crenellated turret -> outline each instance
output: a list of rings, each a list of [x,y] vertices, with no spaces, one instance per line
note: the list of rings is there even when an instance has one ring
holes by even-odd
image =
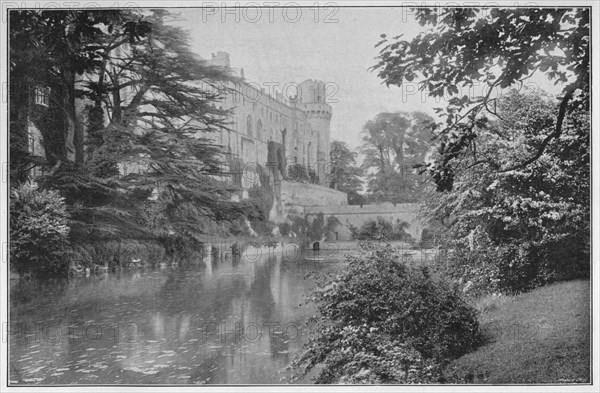
[[[326,181],[326,176],[329,171],[327,168],[329,160],[330,146],[330,122],[332,114],[332,107],[326,102],[327,94],[325,82],[309,79],[300,84],[298,90],[298,107],[304,111],[310,124],[312,129],[318,133],[318,143],[316,149],[316,159],[310,165],[316,167],[322,183]]]

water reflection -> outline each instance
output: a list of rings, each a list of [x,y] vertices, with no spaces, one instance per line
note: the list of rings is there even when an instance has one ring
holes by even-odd
[[[300,349],[304,319],[315,311],[309,306],[300,306],[312,282],[303,277],[311,270],[323,271],[336,268],[336,264],[303,263],[300,259],[286,260],[276,253],[263,258],[232,258],[208,257],[200,263],[185,267],[160,266],[154,270],[118,273],[58,282],[40,286],[30,282],[13,283],[11,290],[10,384],[58,384],[149,383],[176,384],[281,383],[279,371],[291,361],[293,354]]]

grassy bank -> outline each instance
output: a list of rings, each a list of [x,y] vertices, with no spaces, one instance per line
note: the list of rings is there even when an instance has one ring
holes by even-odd
[[[590,282],[586,280],[577,280],[550,285],[518,296],[480,299],[474,303],[480,311],[480,321],[486,333],[487,343],[476,351],[468,354],[456,360],[445,371],[450,382],[460,383],[510,384],[521,383],[586,383],[590,381]]]

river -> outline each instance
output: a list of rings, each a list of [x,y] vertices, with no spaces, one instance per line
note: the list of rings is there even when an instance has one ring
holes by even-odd
[[[281,252],[270,252],[259,256],[220,259],[213,257],[180,266],[166,266],[115,273],[93,274],[87,277],[45,283],[11,280],[9,348],[11,385],[125,384],[279,384],[284,374],[280,372],[300,349],[311,329],[302,323],[316,311],[314,305],[305,301],[315,281],[310,272],[321,274],[337,269],[341,265],[334,259],[323,261],[307,260],[301,257],[287,257]]]

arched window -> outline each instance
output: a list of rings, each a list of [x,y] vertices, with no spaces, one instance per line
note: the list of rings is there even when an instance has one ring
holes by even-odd
[[[248,116],[247,119],[247,135],[251,137],[253,136],[252,123],[252,118],[249,114]]]
[[[260,140],[262,140],[263,136],[262,130],[263,131],[262,121],[259,119],[257,123],[257,138]]]

